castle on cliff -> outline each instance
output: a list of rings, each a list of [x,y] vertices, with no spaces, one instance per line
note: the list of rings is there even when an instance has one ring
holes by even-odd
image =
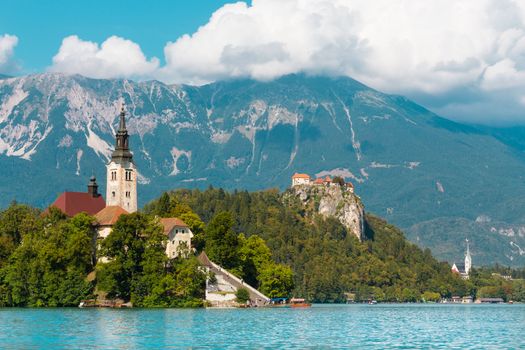
[[[300,173],[295,173],[292,177],[292,187],[303,185],[312,186],[329,186],[338,184],[343,185],[353,193],[354,187],[352,183],[344,181],[341,177],[342,183],[335,183],[333,179],[329,176],[324,177],[319,177],[315,179],[311,178],[308,174]]]

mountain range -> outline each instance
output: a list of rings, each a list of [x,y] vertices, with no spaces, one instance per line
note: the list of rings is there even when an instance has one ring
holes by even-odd
[[[290,176],[296,172],[305,172],[315,176],[342,176],[353,182],[368,211],[383,217],[404,229],[409,239],[424,247],[429,247],[438,258],[452,262],[463,261],[466,237],[470,240],[474,265],[499,264],[525,266],[525,156],[525,128],[502,129],[461,124],[441,117],[404,97],[379,92],[352,79],[291,75],[267,82],[248,80],[223,81],[201,86],[169,85],[156,81],[137,82],[123,79],[90,79],[82,76],[46,73],[26,76],[0,78],[0,166],[2,176],[0,206],[4,207],[14,200],[42,207],[48,206],[63,190],[83,191],[91,174],[96,174],[102,193],[105,193],[105,167],[112,150],[121,102],[126,104],[132,151],[139,170],[139,200],[143,205],[166,190],[184,187],[218,187],[253,190],[277,187],[283,190],[290,185]]]

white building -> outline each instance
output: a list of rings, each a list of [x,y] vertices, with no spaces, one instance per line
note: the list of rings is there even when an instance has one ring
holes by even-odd
[[[303,185],[309,185],[311,181],[311,179],[309,175],[305,174],[295,173],[292,177],[292,186]]]
[[[115,149],[112,154],[111,160],[107,166],[107,176],[106,205],[111,206],[118,206],[124,209],[130,213],[136,212],[138,207],[137,198],[137,173],[132,154],[129,148],[129,136],[126,128],[124,107],[121,109],[119,127],[116,136],[116,140]]]
[[[191,239],[193,236],[193,234],[189,227],[185,222],[180,219],[176,218],[161,218],[159,223],[163,226],[165,235],[167,236],[166,254],[170,259],[175,257],[182,256],[187,257],[191,250]]]
[[[467,247],[465,255],[464,264],[465,265],[462,265],[454,263],[452,266],[451,271],[458,274],[464,279],[468,279],[472,268],[472,258],[470,252],[468,239],[466,239],[466,243]]]
[[[130,214],[125,210],[118,206],[107,206],[96,214],[95,217],[97,224],[96,228],[97,230],[97,239],[104,239],[111,233],[113,225],[115,224],[121,215],[125,215]]]

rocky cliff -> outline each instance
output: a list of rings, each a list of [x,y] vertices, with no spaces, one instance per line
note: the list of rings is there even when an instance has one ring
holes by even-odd
[[[337,184],[329,185],[303,185],[295,186],[289,190],[285,198],[294,197],[299,198],[305,208],[317,213],[325,217],[331,217],[335,218],[351,233],[357,237],[360,241],[365,238],[364,229],[364,207],[359,197],[355,195],[352,189],[348,187],[341,186]]]

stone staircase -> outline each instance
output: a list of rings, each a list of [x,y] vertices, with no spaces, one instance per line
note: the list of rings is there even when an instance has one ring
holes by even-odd
[[[240,288],[248,289],[250,297],[250,305],[259,307],[267,305],[269,303],[270,299],[259,291],[246,283],[220,266],[211,261],[204,251],[198,256],[199,262],[209,271],[214,273],[218,283],[212,284],[207,282],[206,291],[206,300],[210,302],[214,306],[225,307],[238,305],[235,301],[235,292]]]

